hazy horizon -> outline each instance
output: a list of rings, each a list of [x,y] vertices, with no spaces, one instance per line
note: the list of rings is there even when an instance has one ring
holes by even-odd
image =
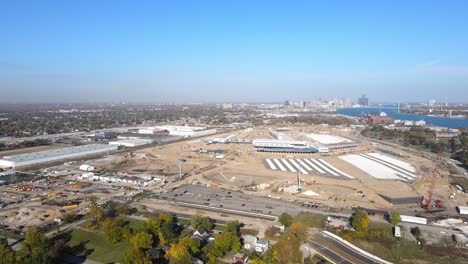
[[[0,103],[83,103],[124,101],[133,103],[242,102],[283,102],[287,100],[302,100],[348,98],[355,102],[361,94],[366,94],[372,102],[425,102],[433,98],[438,102],[468,102],[468,21],[466,1],[395,1],[387,2],[365,1],[328,1],[324,3],[312,3],[308,1],[292,1],[277,3],[269,1],[238,1],[230,3],[217,1],[172,1],[168,3],[145,1],[135,3],[110,1],[80,1],[75,3],[59,1],[13,1],[0,4],[2,40],[0,44]]]

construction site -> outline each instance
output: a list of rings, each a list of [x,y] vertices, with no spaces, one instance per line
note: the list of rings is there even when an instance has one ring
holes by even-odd
[[[447,215],[456,215],[456,205],[467,205],[468,197],[452,186],[445,162],[436,162],[436,157],[424,157],[407,151],[400,147],[369,141],[359,135],[359,128],[348,126],[332,126],[317,125],[281,127],[267,126],[237,130],[196,138],[189,138],[173,143],[145,146],[91,158],[81,157],[79,161],[73,161],[40,169],[41,179],[18,180],[1,187],[3,209],[0,214],[4,219],[4,224],[15,230],[52,221],[63,216],[67,210],[81,211],[85,209],[88,197],[97,196],[103,201],[115,199],[129,200],[136,196],[142,196],[141,205],[153,206],[155,195],[187,185],[195,185],[214,190],[218,189],[238,191],[252,196],[248,200],[253,201],[257,196],[293,204],[283,208],[299,212],[304,205],[316,205],[338,213],[358,207],[385,211],[397,209],[402,212],[415,212],[426,213],[431,206],[442,210]],[[250,211],[257,210],[266,214],[277,215],[279,211],[238,204],[229,200],[215,203],[192,200],[203,205]],[[434,164],[437,164],[437,177],[434,176]],[[176,202],[180,197],[165,198]]]

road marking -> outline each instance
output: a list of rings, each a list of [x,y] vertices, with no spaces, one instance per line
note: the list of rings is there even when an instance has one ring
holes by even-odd
[[[182,202],[174,202],[177,204],[195,207],[201,208],[212,209],[210,210],[221,211],[230,212],[240,214],[253,216],[257,216],[274,220],[278,217],[274,216],[265,214],[257,213],[250,212],[237,210],[231,209],[208,206],[190,203]]]
[[[285,171],[283,172],[287,171],[285,167],[283,166],[279,160],[275,159],[273,159],[273,160],[278,167],[279,167],[281,171]]]
[[[321,174],[325,174],[325,171],[318,167],[315,163],[313,159],[305,159],[305,161]]]
[[[338,176],[340,175],[331,170],[326,166],[321,163],[317,160],[311,159],[311,160],[323,169],[334,176]]]
[[[299,159],[296,159],[296,161],[300,163],[305,169],[309,171],[313,171],[312,168],[309,167],[306,163]]]
[[[286,159],[281,159],[282,162],[286,165],[289,170],[290,171],[296,173],[297,171],[290,165]]]
[[[323,159],[319,159],[319,161],[323,163],[323,164],[327,166],[331,169],[340,174],[343,176],[347,177],[351,179],[354,179],[354,177],[347,174],[333,166],[324,160]]]
[[[270,159],[266,159],[267,162],[271,170],[272,169],[273,170],[277,170],[277,169],[274,165]]]
[[[306,170],[304,170],[301,166],[297,164],[295,160],[291,159],[288,160],[303,174],[308,174]]]

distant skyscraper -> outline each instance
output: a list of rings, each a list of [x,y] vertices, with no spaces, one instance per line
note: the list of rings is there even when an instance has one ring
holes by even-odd
[[[430,99],[432,100],[429,100],[428,104],[430,105],[428,106],[434,106],[436,102],[434,99]]]
[[[367,106],[369,105],[368,100],[368,99],[364,93],[359,99],[358,97],[358,104],[363,106]]]

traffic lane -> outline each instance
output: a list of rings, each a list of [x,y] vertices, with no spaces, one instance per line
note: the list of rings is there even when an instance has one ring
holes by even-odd
[[[361,254],[338,241],[322,233],[317,233],[316,235],[323,239],[332,244],[340,250],[353,257],[365,263],[373,263],[377,264],[381,263],[373,259]]]
[[[335,215],[341,217],[350,217],[350,214],[333,212],[319,209],[314,209],[306,207],[287,201],[281,201],[273,200],[263,201],[262,197],[258,197],[259,201],[252,199],[239,198],[234,196],[230,197],[211,195],[205,195],[197,193],[175,193],[169,192],[167,193],[161,193],[153,195],[149,195],[148,198],[153,198],[160,199],[172,202],[180,202],[195,203],[200,205],[220,207],[221,208],[226,208],[248,212],[260,213],[274,215],[278,216],[285,212],[294,215],[303,212],[325,215]]]
[[[277,219],[276,216],[271,216],[271,215],[255,213],[244,211],[232,209],[224,208],[219,208],[201,205],[190,203],[186,203],[178,202],[180,203],[172,204],[178,206],[191,208],[215,212],[228,214],[232,215],[236,215],[248,217],[261,219],[265,220],[274,221]]]
[[[164,193],[160,193],[158,198],[171,201],[179,201],[197,203],[201,205],[222,207],[226,204],[233,207],[232,209],[248,211],[276,215],[286,212],[293,214],[296,214],[300,212],[311,212],[325,214],[329,214],[328,210],[313,209],[305,206],[301,203],[297,203],[281,200],[247,194],[237,191],[219,188],[217,189],[210,188],[194,185],[186,185]]]
[[[284,212],[288,212],[295,214],[301,212],[301,207],[284,201],[271,200],[261,197],[251,197],[245,194],[241,195],[234,194],[229,191],[223,192],[208,192],[204,190],[200,192],[196,190],[185,192],[172,192],[162,193],[156,196],[152,196],[155,198],[160,198],[164,200],[186,202],[209,206],[228,207],[237,210],[249,211],[259,213],[278,215]]]
[[[261,213],[275,215],[279,215],[285,212],[290,214],[295,215],[301,212],[305,212],[324,215],[330,215],[342,217],[350,217],[350,212],[333,212],[327,207],[322,207],[282,200],[248,194],[238,191],[221,188],[215,189],[197,185],[185,185],[183,186],[174,188],[170,190],[152,194],[147,196],[147,198],[155,198],[170,201],[174,201],[194,203],[207,206],[225,207],[231,209],[249,212]]]
[[[335,263],[340,264],[355,264],[338,254],[326,247],[314,241],[309,240],[309,241],[306,242],[314,249],[318,252],[331,260]]]

